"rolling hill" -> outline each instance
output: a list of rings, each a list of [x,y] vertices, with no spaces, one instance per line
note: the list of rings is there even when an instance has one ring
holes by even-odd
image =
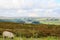
[[[0,22],[9,22],[20,23],[33,24],[49,24],[56,25],[60,25],[60,18],[56,18],[46,17],[37,17],[39,18],[35,17],[25,17],[13,18],[7,17],[9,18],[4,17],[0,17]]]

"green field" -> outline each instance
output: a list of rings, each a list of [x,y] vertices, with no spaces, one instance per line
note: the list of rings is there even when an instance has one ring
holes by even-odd
[[[49,18],[39,18],[41,19],[37,19],[41,22],[39,23],[47,24],[56,25],[60,25],[60,19],[55,19],[53,18],[49,20]],[[47,19],[48,19],[48,20],[47,21]]]
[[[46,24],[56,25],[60,25],[60,21],[40,21],[41,23]]]
[[[24,38],[16,37],[12,40],[60,40],[60,38],[56,37],[50,37],[49,35],[49,37],[37,38]],[[3,40],[3,38],[0,38],[0,40]],[[9,38],[5,39],[8,40],[9,40]]]

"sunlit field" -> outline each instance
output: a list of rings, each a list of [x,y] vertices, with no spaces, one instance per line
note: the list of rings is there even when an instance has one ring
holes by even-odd
[[[40,21],[41,23],[46,24],[56,25],[60,25],[60,21]]]
[[[60,40],[60,37],[52,37],[48,36],[50,37],[46,37],[38,38],[26,38],[16,37],[12,40]],[[0,38],[0,40],[3,40],[3,38]],[[9,40],[9,38],[4,39],[7,40]]]

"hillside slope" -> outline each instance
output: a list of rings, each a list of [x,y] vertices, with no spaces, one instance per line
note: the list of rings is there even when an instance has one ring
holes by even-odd
[[[23,24],[17,23],[5,22],[0,22],[0,34],[4,31],[6,31],[4,30],[10,31],[14,33],[19,36],[20,34],[23,35],[31,35],[31,36],[35,33],[39,34],[37,36],[41,35],[46,36],[53,35],[51,36],[55,35],[53,36],[59,36],[60,34],[60,25],[52,25],[40,24]]]

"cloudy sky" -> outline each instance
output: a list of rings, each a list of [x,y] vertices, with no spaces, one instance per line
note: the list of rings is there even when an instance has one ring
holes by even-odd
[[[0,16],[9,17],[60,17],[60,0],[0,0]]]

